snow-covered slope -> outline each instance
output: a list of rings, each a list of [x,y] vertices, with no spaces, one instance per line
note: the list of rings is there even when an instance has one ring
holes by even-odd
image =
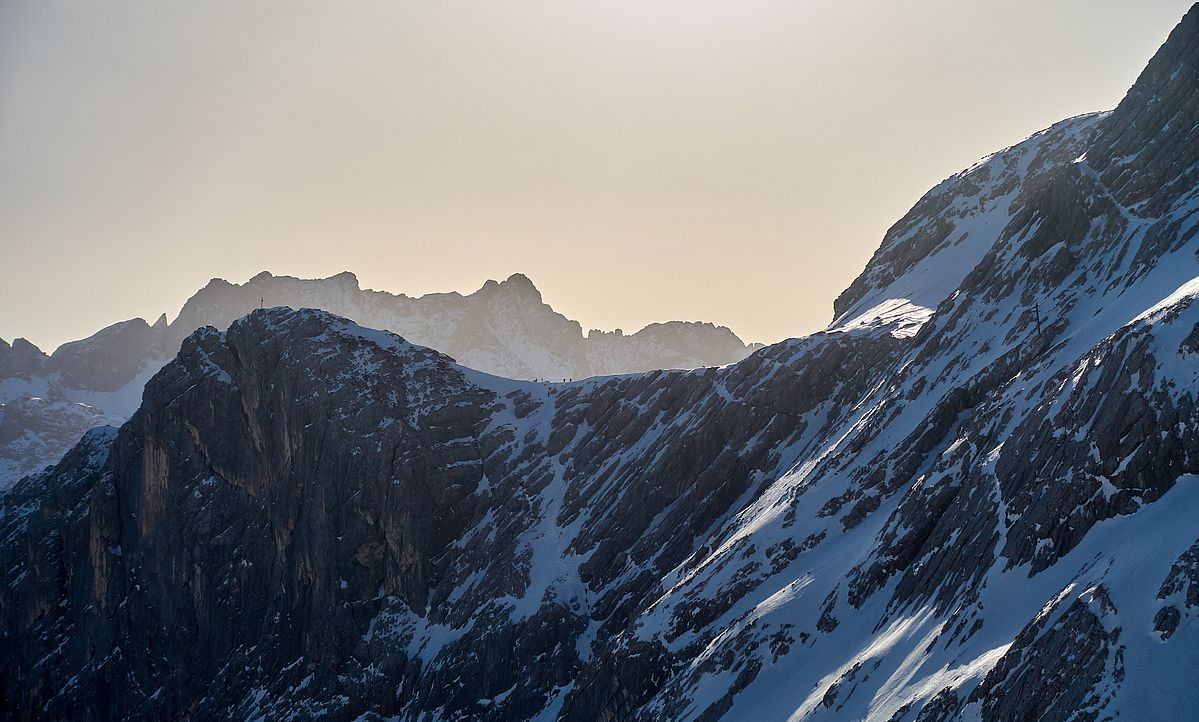
[[[152,328],[139,318],[107,327],[88,339],[65,344],[50,357],[22,338],[10,345],[0,339],[0,493],[24,476],[38,471],[60,459],[91,427],[123,423],[141,403],[143,385],[171,356],[160,341],[165,327],[165,318]]]
[[[633,335],[593,331],[585,338],[579,324],[552,310],[526,276],[517,274],[502,282],[489,281],[474,294],[442,293],[416,298],[360,289],[355,275],[347,272],[325,279],[299,279],[263,272],[240,286],[216,278],[189,299],[174,322],[168,323],[164,314],[152,326],[140,318],[114,324],[88,338],[65,344],[49,357],[22,338],[10,346],[0,339],[0,405],[25,397],[42,400],[37,405],[25,400],[22,414],[10,410],[0,421],[0,492],[22,476],[54,462],[92,425],[124,422],[140,404],[144,383],[175,354],[181,341],[199,327],[210,325],[223,328],[259,305],[323,308],[450,354],[465,366],[512,378],[560,380],[664,368],[688,368],[723,365],[743,359],[750,350],[731,330],[708,323],[671,322],[651,325]]]
[[[200,329],[147,385],[142,407],[121,429],[92,432],[53,469],[17,484],[0,519],[0,707],[10,719],[663,720],[1188,720],[1199,705],[1199,529],[1199,189],[1199,6],[1187,15],[1115,112],[1071,120],[956,177],[921,202],[942,204],[947,232],[934,212],[912,212],[838,304],[837,318],[827,331],[762,349],[731,366],[548,383],[509,380],[470,370],[440,354],[320,311],[258,310],[222,331]]]
[[[121,423],[124,419],[106,415],[95,407],[82,403],[23,394],[16,398],[0,403],[0,479],[18,479],[43,469],[50,458],[56,460],[77,443],[86,431],[96,426]]]

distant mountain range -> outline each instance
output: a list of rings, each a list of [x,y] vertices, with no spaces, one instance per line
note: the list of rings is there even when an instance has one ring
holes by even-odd
[[[372,327],[384,329],[452,356],[462,365],[506,378],[560,380],[637,372],[663,368],[693,368],[734,363],[752,350],[728,328],[707,323],[673,322],[652,324],[635,333],[592,331],[584,337],[580,324],[554,311],[527,277],[518,273],[501,282],[490,281],[468,296],[453,292],[414,297],[361,289],[354,274],[346,272],[324,279],[301,279],[262,272],[241,286],[216,278],[190,298],[172,323],[163,315],[152,325],[140,318],[114,324],[85,339],[64,344],[49,356],[22,338],[10,345],[0,339],[0,488],[59,459],[91,426],[122,423],[140,404],[144,383],[178,351],[181,341],[202,326],[226,329],[231,322],[262,305],[325,309]]]
[[[672,368],[692,368],[722,365],[742,360],[751,350],[730,329],[712,324],[676,321],[652,324],[630,335],[592,330],[585,337],[580,324],[554,311],[528,277],[516,273],[504,281],[489,281],[468,296],[453,292],[414,297],[361,289],[354,274],[347,272],[326,279],[306,280],[263,272],[240,286],[216,278],[186,303],[171,328],[173,345],[204,324],[222,328],[260,305],[323,309],[370,327],[393,331],[409,341],[441,351],[465,366],[512,379],[562,380]]]

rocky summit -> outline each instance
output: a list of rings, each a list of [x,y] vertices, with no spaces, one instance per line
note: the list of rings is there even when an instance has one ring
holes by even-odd
[[[934,188],[890,231],[865,271],[836,302],[836,319],[825,332],[767,347],[732,365],[552,383],[510,380],[465,368],[444,355],[323,311],[270,308],[188,336],[176,357],[147,383],[141,406],[122,427],[94,429],[54,467],[24,479],[5,497],[0,532],[0,686],[3,719],[102,720],[881,720],[886,721],[1183,719],[1199,706],[1199,529],[1199,185],[1199,8],[1192,8],[1115,111],[1070,119],[992,156]]]

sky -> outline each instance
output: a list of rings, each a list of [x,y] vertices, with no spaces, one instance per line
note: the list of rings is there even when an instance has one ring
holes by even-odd
[[[939,180],[1065,117],[1114,107],[1191,3],[1162,0],[885,0],[551,0],[163,1],[0,0],[0,338],[26,337],[46,350],[128,317],[174,317],[185,300],[214,276],[241,283],[261,270],[309,278],[353,270],[365,287],[417,295],[448,290],[473,291],[487,280],[525,272],[555,309],[591,328],[635,330],[655,320],[708,320],[729,326],[745,340],[771,342],[817,330],[831,321],[831,301],[860,272],[890,226]]]

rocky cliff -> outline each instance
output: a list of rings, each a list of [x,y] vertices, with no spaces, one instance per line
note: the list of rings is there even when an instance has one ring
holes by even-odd
[[[1185,719],[1199,704],[1196,666],[1199,472],[1199,189],[1193,181],[1199,146],[1173,143],[1197,127],[1199,8],[1190,11],[1117,110],[1064,122],[949,179],[920,201],[837,304],[837,320],[824,332],[765,348],[730,366],[552,383],[507,380],[466,369],[442,355],[322,311],[263,309],[234,322],[226,332],[202,328],[147,386],[143,405],[122,428],[94,430],[57,465],[16,485],[0,519],[0,673],[5,719],[664,720],[1013,720]]]

